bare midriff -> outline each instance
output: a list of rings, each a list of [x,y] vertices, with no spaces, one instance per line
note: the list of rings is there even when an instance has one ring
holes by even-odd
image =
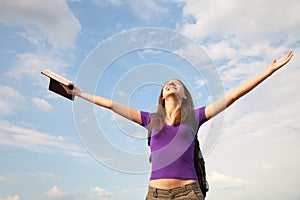
[[[190,184],[196,182],[196,180],[188,180],[176,179],[172,179],[168,178],[170,179],[160,179],[150,180],[150,184],[149,184],[151,187],[163,189],[169,189],[182,186],[188,184]]]

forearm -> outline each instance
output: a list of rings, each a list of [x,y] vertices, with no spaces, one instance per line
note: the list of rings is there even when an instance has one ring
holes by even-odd
[[[139,124],[141,124],[142,123],[139,111],[128,106],[117,102],[115,102],[107,98],[101,96],[91,95],[93,94],[84,93],[79,91],[79,92],[76,93],[76,96],[81,97],[81,98],[86,100],[97,105],[110,109],[114,112],[130,120]]]
[[[225,99],[226,107],[227,107],[233,103],[235,101],[249,92],[257,86],[266,79],[273,74],[273,71],[269,70],[266,70],[263,72],[251,79],[242,84],[227,94],[225,95]]]
[[[104,97],[94,95],[82,92],[80,92],[76,94],[76,96],[81,97],[81,98],[86,100],[97,105],[110,109],[112,108],[112,100],[108,99]]]
[[[271,75],[272,75],[274,71],[268,70],[268,69],[251,79],[247,81],[228,93],[220,99],[207,106],[205,111],[207,119],[208,118],[209,119],[214,116],[221,112],[232,104],[237,100],[249,92],[257,86]]]

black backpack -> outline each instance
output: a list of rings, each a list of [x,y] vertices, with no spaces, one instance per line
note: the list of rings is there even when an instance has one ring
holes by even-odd
[[[206,196],[206,194],[209,190],[209,185],[206,178],[205,164],[204,159],[201,152],[199,144],[199,141],[197,137],[197,134],[195,134],[196,140],[195,139],[194,156],[194,165],[196,172],[198,180],[199,186],[205,198]],[[148,130],[148,146],[150,146],[151,134],[151,130]],[[151,155],[149,158],[149,162],[151,163]]]

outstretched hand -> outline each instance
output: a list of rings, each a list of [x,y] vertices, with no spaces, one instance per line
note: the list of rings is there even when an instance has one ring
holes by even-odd
[[[80,95],[81,91],[79,90],[80,89],[74,86],[72,90],[70,89],[65,85],[61,84],[61,85],[65,90],[68,94],[76,96]]]
[[[291,51],[287,53],[282,59],[278,61],[275,59],[268,65],[268,69],[272,72],[274,72],[285,65],[286,64],[290,61],[293,55],[293,54]]]

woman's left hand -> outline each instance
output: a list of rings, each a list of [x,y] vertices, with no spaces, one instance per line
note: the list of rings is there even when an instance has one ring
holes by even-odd
[[[268,71],[269,69],[272,73],[274,72],[286,64],[290,61],[293,55],[292,51],[291,51],[287,53],[282,59],[278,61],[275,58],[268,66]]]

